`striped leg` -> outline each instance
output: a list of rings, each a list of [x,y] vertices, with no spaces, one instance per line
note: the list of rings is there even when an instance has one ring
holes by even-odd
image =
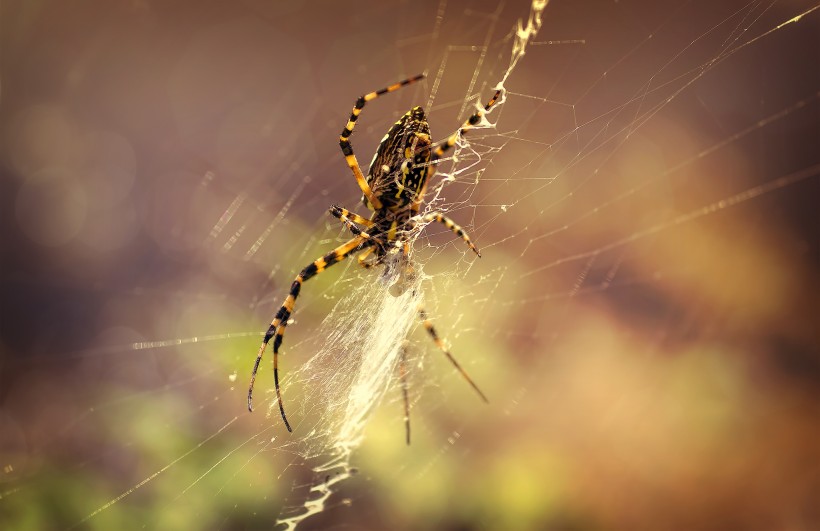
[[[294,308],[295,302],[300,292],[303,283],[334,264],[339,262],[355,251],[370,243],[364,238],[357,236],[304,268],[292,283],[289,294],[273,319],[259,349],[252,373],[248,391],[248,410],[253,412],[252,399],[252,394],[258,369],[266,347],[271,338],[275,336],[273,346],[273,360],[275,387],[281,415],[288,431],[292,432],[284,410],[279,382],[278,369],[278,356],[286,326]]]
[[[502,91],[498,90],[491,99],[485,106],[483,111],[479,110],[467,119],[459,130],[448,138],[447,141],[440,145],[433,151],[432,162],[435,162],[439,159],[450,149],[454,146],[459,136],[464,134],[475,126],[481,119],[485,112],[489,111],[496,103],[501,95]]]
[[[358,255],[358,263],[362,268],[368,269],[378,264],[376,261],[371,261],[369,262],[365,259],[374,251],[374,247],[370,246]]]
[[[414,77],[406,79],[383,89],[361,96],[356,102],[349,120],[340,135],[340,146],[347,163],[364,195],[367,199],[370,207],[375,210],[382,208],[382,203],[375,195],[371,189],[361,170],[349,140],[357,120],[366,103],[375,99],[380,96],[394,91],[404,86],[408,85],[424,78],[425,74],[421,74]]]
[[[406,339],[401,346],[399,365],[399,376],[403,394],[404,412],[404,420],[406,431],[406,441],[407,445],[410,445],[410,419],[409,415],[410,411],[409,395],[408,390],[408,379],[407,361],[406,359],[409,343]]]
[[[423,324],[423,325],[438,347],[452,363],[456,370],[460,372],[463,377],[467,382],[478,394],[485,403],[490,403],[484,394],[473,381],[448,350],[443,341],[436,332],[423,307],[419,306],[418,311],[419,317]]]
[[[345,208],[334,205],[329,210],[332,215],[342,221],[355,236],[360,236],[366,239],[372,238],[371,236],[357,227],[355,223],[361,224],[367,227],[373,226],[373,222],[368,219],[351,212]]]
[[[421,219],[425,222],[430,222],[435,221],[443,224],[450,230],[458,236],[481,258],[481,253],[472,242],[470,238],[461,227],[448,217],[438,212],[434,212],[426,215]]]
[[[503,92],[499,89],[484,107],[483,111],[479,110],[467,119],[459,130],[453,134],[433,151],[431,159],[431,170],[422,188],[415,201],[411,204],[411,209],[414,215],[418,213],[425,196],[428,184],[434,175],[438,162],[444,155],[449,150],[456,144],[459,135],[464,135],[478,123],[485,112],[489,111],[497,102]]]

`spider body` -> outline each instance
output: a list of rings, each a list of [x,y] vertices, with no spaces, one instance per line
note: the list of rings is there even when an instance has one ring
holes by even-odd
[[[396,212],[419,200],[427,181],[430,172],[431,146],[430,131],[423,109],[417,106],[406,113],[387,132],[380,143],[369,168],[367,181],[372,191],[381,201],[384,208]],[[370,210],[375,210],[367,196],[363,194],[362,201]]]
[[[348,121],[339,138],[339,143],[346,162],[362,192],[364,205],[374,212],[369,219],[334,204],[329,212],[345,224],[355,237],[305,267],[293,281],[288,295],[269,326],[257,354],[248,391],[248,409],[252,411],[252,392],[258,369],[267,344],[273,339],[273,361],[275,386],[280,413],[288,431],[292,431],[284,410],[279,382],[278,357],[285,331],[304,282],[352,254],[359,253],[358,263],[366,268],[382,264],[389,268],[397,264],[403,279],[414,274],[410,260],[410,233],[421,223],[437,222],[443,224],[460,238],[480,257],[479,251],[461,227],[440,212],[432,212],[422,216],[419,212],[429,180],[434,175],[436,165],[443,155],[456,144],[458,138],[476,125],[482,117],[498,100],[502,90],[497,91],[489,103],[463,123],[460,129],[434,148],[431,140],[429,127],[423,108],[416,106],[406,113],[388,130],[377,149],[365,178],[349,141],[356,123],[367,102],[422,79],[422,74],[358,98]],[[418,307],[418,315],[432,339],[463,377],[486,402],[486,397],[449,352],[422,308]],[[405,420],[408,445],[409,441],[409,403],[407,397],[405,355],[403,348],[400,363],[400,377],[404,386]],[[401,252],[399,261],[386,261],[386,255]],[[375,250],[375,259],[367,259]]]
[[[383,263],[391,244],[402,238],[403,234],[416,226],[410,220],[414,213],[413,206],[421,203],[428,178],[431,171],[430,161],[432,154],[429,126],[422,108],[417,106],[406,113],[391,127],[382,139],[371,162],[367,178],[367,182],[374,194],[381,202],[381,208],[375,209],[366,194],[362,196],[363,204],[375,212],[370,219],[372,226],[367,233],[373,236],[376,256],[375,261],[362,263],[368,267]]]

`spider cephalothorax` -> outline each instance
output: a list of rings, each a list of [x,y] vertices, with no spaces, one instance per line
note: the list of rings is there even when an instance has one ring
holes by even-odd
[[[422,74],[360,97],[356,102],[351,115],[339,138],[339,143],[347,163],[363,194],[363,202],[373,213],[369,219],[334,204],[329,212],[344,223],[355,237],[305,267],[293,281],[288,295],[269,326],[257,354],[248,391],[248,409],[252,411],[252,393],[257,371],[267,344],[273,338],[274,380],[280,412],[288,431],[292,431],[283,407],[278,371],[278,356],[285,331],[303,283],[349,255],[357,253],[360,265],[367,268],[382,264],[389,266],[396,263],[407,270],[401,272],[403,276],[413,276],[410,258],[410,235],[419,225],[435,221],[443,224],[463,240],[480,257],[479,251],[461,227],[440,212],[433,212],[423,215],[419,213],[429,179],[434,175],[436,165],[446,151],[452,148],[460,135],[465,133],[479,122],[481,118],[498,100],[502,90],[497,91],[489,103],[470,117],[457,132],[449,136],[446,141],[434,148],[424,110],[417,106],[406,113],[392,126],[382,140],[371,163],[367,176],[363,175],[350,142],[355,124],[367,102],[424,78]],[[466,380],[486,402],[485,396],[449,352],[422,308],[418,307],[418,314],[424,326],[436,344]],[[402,351],[400,374],[404,389],[405,417],[407,440],[409,444],[409,405],[406,388],[406,368]],[[385,257],[394,253],[401,253],[399,262],[388,262]]]

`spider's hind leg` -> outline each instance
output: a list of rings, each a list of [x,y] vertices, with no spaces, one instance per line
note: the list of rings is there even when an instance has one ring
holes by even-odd
[[[399,365],[399,377],[403,395],[404,413],[404,419],[407,445],[410,445],[410,436],[411,432],[410,427],[410,413],[409,390],[408,381],[407,358],[407,353],[409,346],[409,341],[404,340],[401,347]]]
[[[474,382],[448,350],[443,340],[438,335],[432,323],[428,317],[423,307],[419,306],[418,311],[418,315],[423,325],[437,346],[453,365],[456,370],[460,372],[462,376],[467,382],[477,393],[485,403],[489,403],[486,396]]]

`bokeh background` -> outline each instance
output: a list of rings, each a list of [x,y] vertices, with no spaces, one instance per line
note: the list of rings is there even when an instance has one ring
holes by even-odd
[[[491,117],[497,129],[475,132],[474,150],[441,168],[452,177],[437,202],[469,230],[484,253],[479,262],[438,228],[416,241],[415,256],[428,275],[426,303],[453,351],[491,398],[485,407],[417,330],[412,333],[413,443],[405,446],[399,387],[388,390],[350,463],[359,473],[336,485],[324,511],[303,522],[307,529],[816,529],[820,527],[820,355],[818,351],[818,164],[820,160],[820,10],[778,27],[814,7],[812,2],[552,1],[539,34],[507,81],[508,97]],[[426,70],[429,80],[368,105],[353,142],[364,165],[387,127],[411,105],[425,104],[436,139],[454,130],[477,100],[486,100],[509,65],[512,25],[530,12],[527,2],[342,2],[89,1],[5,1],[0,4],[0,84],[2,259],[0,333],[0,527],[4,529],[271,529],[278,517],[297,514],[326,475],[312,469],[326,461],[318,435],[302,420],[289,436],[275,414],[245,412],[246,383],[260,337],[297,270],[346,236],[325,210],[334,203],[356,208],[360,196],[338,150],[337,137],[358,95]],[[322,381],[299,369],[319,334],[333,332],[340,301],[378,296],[378,274],[340,265],[306,285],[282,360],[297,384],[286,392],[294,420],[311,414],[299,397],[321,395]],[[270,404],[272,378],[265,362],[256,393]],[[355,345],[340,345],[340,356],[356,356]]]

